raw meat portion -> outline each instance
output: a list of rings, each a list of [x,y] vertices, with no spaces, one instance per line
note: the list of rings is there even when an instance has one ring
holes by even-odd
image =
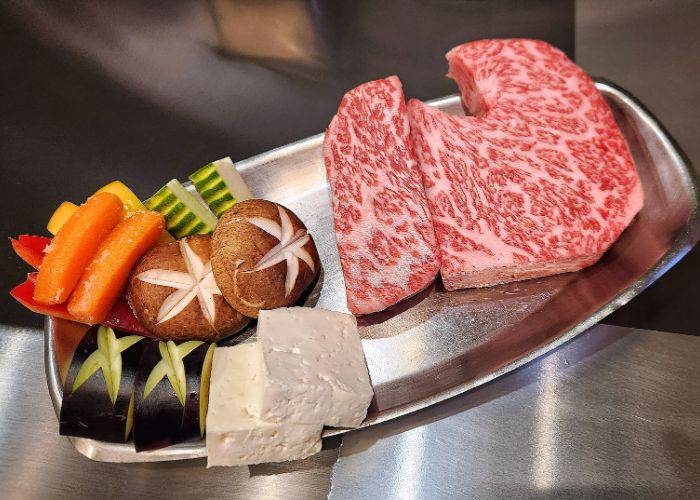
[[[433,281],[439,269],[436,240],[425,197],[421,175],[413,151],[407,114],[401,83],[395,75],[385,79],[368,82],[348,92],[343,98],[337,113],[327,129],[324,144],[324,159],[332,194],[336,238],[346,286],[348,309],[355,314],[365,314],[382,310],[422,290]]]
[[[458,83],[469,118],[450,116],[413,99],[408,104],[415,150],[422,170],[442,263],[441,273],[446,289],[484,286],[578,270],[595,263],[623,231],[643,205],[643,192],[628,147],[605,101],[588,76],[559,50],[536,39],[481,40],[459,46],[447,53],[451,76]]]

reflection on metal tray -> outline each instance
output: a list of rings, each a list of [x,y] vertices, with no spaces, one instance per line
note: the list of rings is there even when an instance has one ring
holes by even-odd
[[[435,286],[388,311],[360,319],[363,344],[376,396],[363,426],[368,426],[421,409],[487,382],[547,352],[584,331],[641,292],[683,256],[698,238],[696,181],[684,156],[656,120],[631,95],[607,82],[596,83],[608,101],[632,151],[646,196],[644,208],[635,220],[597,264],[580,272],[481,289],[446,292]],[[296,211],[316,240],[323,265],[321,278],[305,304],[345,312],[345,295],[332,224],[332,214],[322,158],[322,135],[318,135],[240,162],[237,167],[255,194],[283,204]],[[131,444],[112,444],[72,437],[73,444],[79,452],[95,460],[121,462],[159,461],[200,457],[207,455],[202,441],[177,445],[157,451],[136,454]],[[77,326],[49,320],[46,327],[45,360],[49,388],[57,413],[61,402],[61,371],[72,351],[64,339],[77,337],[60,332]],[[432,101],[432,105],[454,114],[462,114],[458,95]],[[326,429],[325,436],[343,433],[343,429]]]

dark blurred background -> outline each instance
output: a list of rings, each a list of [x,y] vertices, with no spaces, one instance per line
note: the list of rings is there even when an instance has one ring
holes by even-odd
[[[360,82],[399,73],[408,96],[428,99],[454,93],[456,88],[445,76],[444,53],[455,45],[473,39],[492,37],[537,37],[559,46],[592,75],[605,77],[633,92],[656,114],[696,162],[700,161],[697,103],[700,38],[691,20],[700,18],[700,2],[666,2],[656,16],[657,2],[535,1],[496,0],[488,1],[304,1],[300,0],[126,1],[4,1],[0,6],[0,51],[4,77],[0,81],[0,148],[4,189],[0,235],[42,231],[53,209],[64,200],[79,201],[110,180],[121,179],[144,199],[172,177],[182,178],[206,162],[228,155],[236,161],[323,131],[345,91]],[[700,334],[695,303],[700,256],[695,250],[656,284],[605,321],[613,324]],[[0,246],[0,280],[7,290],[24,279],[26,270],[6,243]],[[0,323],[40,327],[42,321],[5,295],[0,302]],[[688,36],[670,36],[686,29]]]

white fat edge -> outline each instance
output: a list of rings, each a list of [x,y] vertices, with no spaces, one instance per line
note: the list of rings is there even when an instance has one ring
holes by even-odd
[[[230,157],[226,157],[213,162],[215,168],[221,177],[224,183],[236,201],[236,203],[253,198],[253,195],[245,182],[233,163]]]
[[[198,194],[190,193],[177,179],[173,179],[166,184],[166,185],[175,195],[178,199],[202,220],[210,229],[214,229],[218,220],[211,211]]]

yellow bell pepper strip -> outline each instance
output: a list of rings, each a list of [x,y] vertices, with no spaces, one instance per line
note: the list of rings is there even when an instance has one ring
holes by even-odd
[[[126,211],[125,216],[127,217],[135,212],[139,212],[148,210],[135,194],[126,185],[120,181],[114,181],[99,189],[95,194],[102,192],[108,192],[117,196],[123,203]],[[64,201],[56,210],[51,217],[47,225],[47,229],[54,237],[58,231],[77,209],[79,207],[71,202]],[[175,239],[165,229],[158,240],[158,244],[170,242]]]
[[[51,234],[55,236],[59,230],[78,208],[78,206],[71,202],[65,201],[57,208],[51,217],[47,225],[47,229]]]

